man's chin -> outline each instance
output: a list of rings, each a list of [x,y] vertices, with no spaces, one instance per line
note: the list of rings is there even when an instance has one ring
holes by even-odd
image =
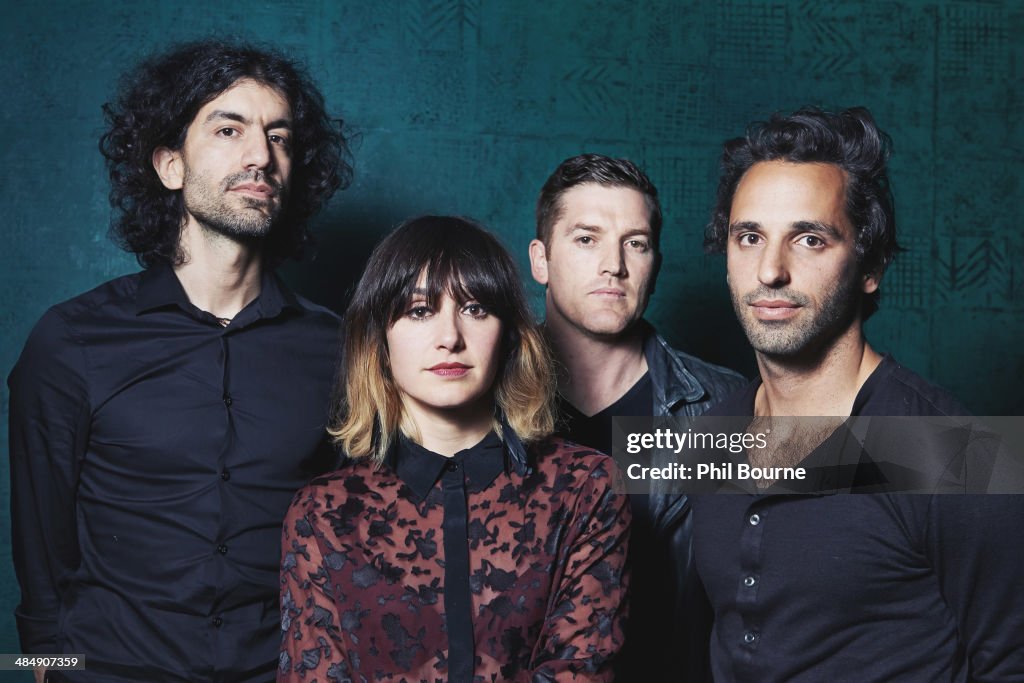
[[[632,319],[620,319],[600,321],[602,320],[589,320],[584,324],[579,326],[588,336],[605,341],[613,341],[627,335],[631,332],[636,320]]]
[[[240,241],[250,241],[263,239],[270,233],[273,223],[272,219],[266,218],[261,220],[224,222],[220,221],[201,222],[208,231],[227,238]]]

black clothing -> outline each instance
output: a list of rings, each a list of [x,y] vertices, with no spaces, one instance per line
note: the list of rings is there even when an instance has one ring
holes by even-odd
[[[449,647],[448,669],[451,680],[472,681],[474,669],[474,641],[472,604],[470,580],[468,492],[478,493],[490,485],[505,468],[505,447],[493,431],[479,443],[448,458],[433,452],[403,436],[392,455],[396,473],[409,487],[420,501],[424,500],[440,478],[443,506],[442,534],[445,553],[445,582],[444,601]]]
[[[70,681],[266,680],[274,675],[279,648],[278,565],[281,522],[296,489],[337,464],[323,431],[338,345],[338,317],[291,294],[272,273],[264,274],[260,295],[223,328],[214,316],[191,305],[172,268],[163,265],[112,281],[49,310],[37,324],[8,380],[11,394],[10,443],[14,562],[23,597],[16,613],[24,653],[82,653],[89,669],[62,674]]]
[[[709,679],[708,646],[711,629],[711,610],[694,566],[692,550],[692,518],[689,498],[684,494],[660,491],[663,482],[651,480],[651,494],[630,496],[633,515],[630,557],[632,575],[629,619],[627,623],[625,647],[616,667],[616,680],[628,683],[636,681],[681,682],[700,682]],[[712,405],[745,384],[742,375],[674,349],[646,322],[642,322],[644,338],[643,347],[651,387],[650,400],[645,409],[633,403],[632,412],[612,415],[694,416],[702,414]],[[652,466],[675,461],[675,454],[652,452]],[[569,439],[592,445],[573,432],[560,432]],[[610,442],[611,432],[604,438]]]
[[[1017,539],[1024,519],[1024,496],[913,494],[788,495],[784,496],[735,494],[693,496],[697,565],[716,613],[711,652],[715,681],[993,681],[1024,680],[1024,593],[1014,589],[1024,565],[1024,551]],[[966,415],[966,411],[945,391],[931,385],[887,356],[861,388],[852,409],[855,416]],[[715,415],[752,416],[759,379],[709,412]]]
[[[867,379],[856,396],[851,412],[852,416],[903,416],[970,415],[968,411],[947,391],[930,383],[919,375],[903,367],[890,354],[884,354],[881,363]],[[755,398],[761,383],[760,378],[756,378],[708,411],[708,416],[753,416]]]
[[[591,416],[586,416],[559,394],[557,398],[557,409],[560,420],[559,429],[560,433],[571,435],[571,439],[606,454],[612,454],[612,419],[617,416],[641,416],[650,414],[653,398],[650,371],[647,371],[626,393],[611,405]]]

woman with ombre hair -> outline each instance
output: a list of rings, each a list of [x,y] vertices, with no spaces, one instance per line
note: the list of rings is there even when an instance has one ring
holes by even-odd
[[[465,218],[427,216],[406,222],[382,241],[373,252],[346,315],[343,370],[331,434],[348,459],[343,469],[314,481],[297,494],[284,523],[281,576],[282,644],[278,681],[451,681],[611,681],[613,657],[621,646],[629,513],[627,496],[614,490],[618,476],[611,458],[552,437],[553,370],[543,338],[532,322],[512,258],[492,235]]]

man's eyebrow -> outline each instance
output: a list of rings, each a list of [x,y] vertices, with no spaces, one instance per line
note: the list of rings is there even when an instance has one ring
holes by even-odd
[[[567,228],[566,232],[572,232],[576,230],[581,230],[587,232],[595,233],[602,232],[602,227],[583,223],[577,223],[572,225]]]
[[[291,130],[292,122],[290,119],[285,118],[281,118],[270,122],[266,126],[266,130],[281,129],[286,129]]]
[[[822,221],[797,221],[792,224],[792,227],[795,232],[813,232],[826,235],[837,241],[842,241],[844,238],[843,233],[835,226],[829,223]]]
[[[754,231],[759,231],[762,226],[758,223],[753,221],[740,221],[729,224],[729,232],[731,236],[741,232]]]
[[[207,116],[205,122],[208,123],[220,119],[225,119],[238,122],[247,125],[251,123],[249,119],[237,113],[224,110],[214,110]]]
[[[651,237],[653,232],[648,225],[643,227],[638,227],[626,230],[622,236],[625,238],[629,238],[637,236]]]
[[[842,231],[832,224],[822,221],[796,221],[790,225],[790,232],[812,232],[825,235],[837,241],[843,241],[844,237]],[[745,232],[757,232],[762,230],[761,224],[754,221],[738,221],[729,225],[729,234],[734,235]]]
[[[229,120],[238,122],[248,126],[252,123],[250,119],[238,113],[225,110],[213,110],[206,118],[205,122],[209,123],[216,120]],[[291,129],[291,120],[287,118],[281,118],[270,122],[266,126],[266,130],[279,129]]]

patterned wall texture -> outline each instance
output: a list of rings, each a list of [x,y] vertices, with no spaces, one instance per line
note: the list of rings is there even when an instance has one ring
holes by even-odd
[[[318,220],[321,249],[313,266],[287,268],[286,276],[304,295],[338,309],[377,237],[404,217],[429,211],[473,215],[498,232],[525,268],[535,196],[547,174],[565,157],[587,150],[629,157],[644,166],[665,197],[665,263],[648,316],[675,344],[751,374],[754,365],[727,303],[722,260],[701,255],[701,232],[711,204],[719,145],[753,120],[809,103],[831,108],[865,104],[896,141],[892,172],[902,240],[907,248],[885,278],[883,308],[867,326],[873,344],[955,392],[978,414],[1023,414],[1020,382],[1024,375],[1024,232],[1019,225],[1024,196],[1024,49],[1024,5],[1014,0],[811,1],[802,2],[606,0],[587,2],[448,0],[382,0],[372,3],[325,0],[225,3],[215,0],[145,3],[68,1],[31,3],[5,13],[0,39],[3,133],[0,139],[0,200],[4,248],[0,252],[0,371],[9,372],[34,321],[50,305],[136,267],[109,243],[105,176],[96,142],[102,123],[100,108],[126,64],[171,42],[205,36],[236,36],[275,44],[305,59],[330,102],[358,134],[356,181]],[[0,530],[0,652],[18,651],[11,613],[16,602],[5,511]],[[4,388],[3,440],[6,445],[7,392]],[[0,484],[6,497],[8,485],[5,466]]]

